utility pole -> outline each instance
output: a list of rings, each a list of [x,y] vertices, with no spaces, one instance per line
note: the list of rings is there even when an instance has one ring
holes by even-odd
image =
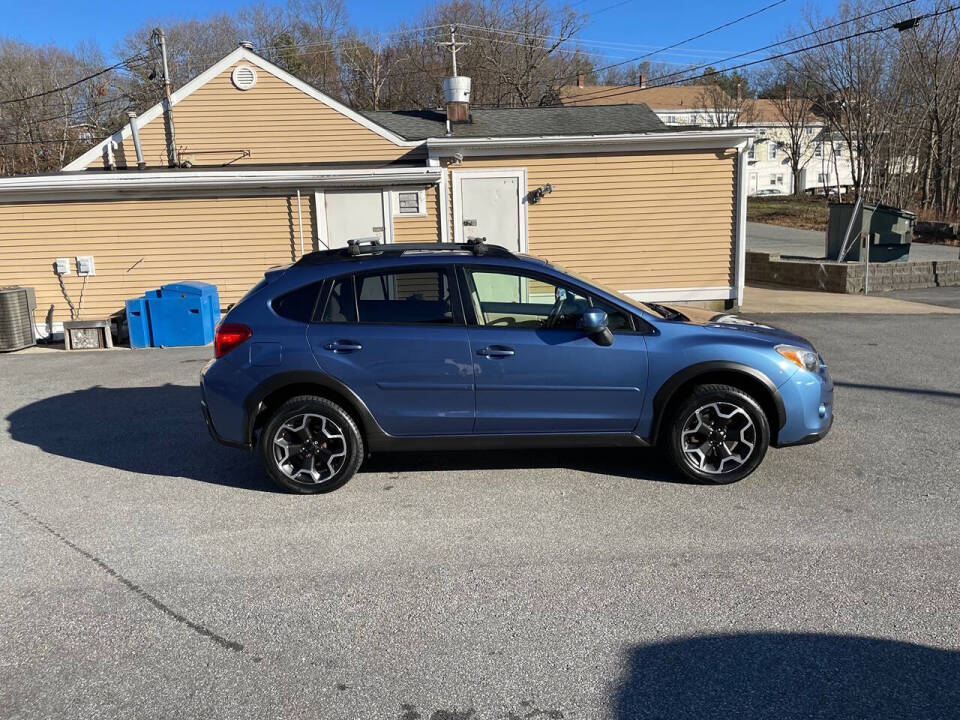
[[[450,50],[452,57],[452,73],[454,77],[458,76],[457,59],[457,51],[470,43],[456,41],[456,29],[454,25],[449,26],[451,37],[450,41],[437,42],[438,46],[447,48]]]
[[[163,29],[158,27],[152,32],[152,38],[156,41],[161,53],[164,90],[164,111],[167,134],[167,151],[169,167],[178,167],[179,163],[175,133],[171,97],[172,93],[165,36]]]

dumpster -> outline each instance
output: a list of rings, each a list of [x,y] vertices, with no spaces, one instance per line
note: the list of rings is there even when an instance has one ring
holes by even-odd
[[[178,346],[205,345],[213,342],[216,325],[220,320],[219,298],[216,286],[202,282],[184,281],[165,285],[158,289],[149,291],[145,295],[153,346]]]
[[[152,338],[148,312],[147,314],[146,300],[143,296],[126,300],[125,304],[130,347],[136,348],[152,347]]]
[[[908,259],[913,230],[916,219],[915,214],[893,207],[880,204],[863,204],[859,216],[852,225],[850,249],[844,259],[851,261],[861,261],[861,236],[868,236],[869,262],[905,261]],[[839,255],[847,228],[855,206],[853,203],[831,203],[826,242],[826,258],[832,260],[839,260]]]

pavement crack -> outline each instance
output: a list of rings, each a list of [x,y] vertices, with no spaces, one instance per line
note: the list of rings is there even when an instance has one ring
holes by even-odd
[[[170,607],[116,570],[100,558],[76,544],[51,525],[21,507],[19,502],[0,496],[1,501],[31,522],[44,530],[65,546],[95,564],[98,568],[157,609],[165,615],[224,648],[236,652],[243,652],[244,646],[240,643],[228,639],[214,632],[208,628],[188,618]]]

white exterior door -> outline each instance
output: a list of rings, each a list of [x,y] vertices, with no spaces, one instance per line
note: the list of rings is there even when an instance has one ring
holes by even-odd
[[[454,207],[454,234],[456,242],[464,242],[473,237],[484,237],[487,243],[502,246],[514,252],[525,252],[527,248],[525,208],[523,202],[525,191],[525,173],[522,169],[501,171],[453,171]]]
[[[376,190],[330,190],[317,194],[316,207],[322,211],[318,215],[318,235],[323,245],[330,249],[346,247],[348,240],[377,238],[382,242],[389,242],[393,239],[388,224],[392,215],[384,209],[386,191]]]
[[[748,191],[748,195],[756,195],[758,188],[758,173],[754,172],[749,173],[748,180],[749,184]]]

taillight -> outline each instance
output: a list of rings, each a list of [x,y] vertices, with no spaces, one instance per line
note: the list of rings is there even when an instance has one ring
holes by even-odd
[[[226,323],[219,326],[216,331],[215,340],[215,358],[220,358],[244,342],[252,336],[252,331],[247,325],[236,323]]]

